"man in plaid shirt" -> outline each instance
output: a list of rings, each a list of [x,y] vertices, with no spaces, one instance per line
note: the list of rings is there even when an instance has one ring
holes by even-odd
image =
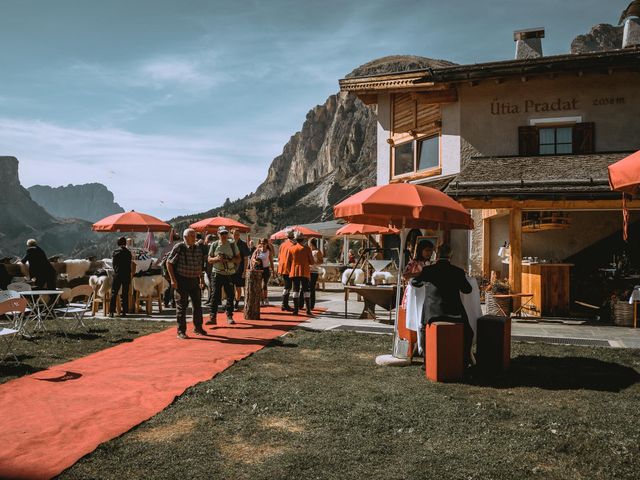
[[[183,236],[184,242],[177,243],[172,250],[167,260],[167,269],[170,277],[171,285],[174,289],[177,307],[178,339],[184,339],[188,338],[186,334],[186,314],[190,297],[192,302],[194,331],[196,335],[207,336],[203,328],[203,318],[201,302],[201,290],[204,286],[204,279],[203,275],[205,263],[207,259],[203,249],[196,242],[196,231],[189,228],[184,231]]]

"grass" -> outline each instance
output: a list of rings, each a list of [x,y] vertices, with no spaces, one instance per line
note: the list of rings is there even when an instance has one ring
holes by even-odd
[[[84,321],[89,326],[88,330],[80,329],[67,333],[67,339],[59,329],[54,328],[46,332],[39,332],[31,338],[18,338],[12,344],[12,348],[21,363],[17,365],[10,356],[0,365],[0,383],[45,369],[51,366],[67,362],[116,345],[120,343],[132,341],[134,338],[163,330],[172,325],[166,322],[110,319],[106,320],[94,320],[90,318]],[[69,320],[63,327],[68,327]]]
[[[64,479],[115,478],[318,479],[511,479],[515,478],[554,479],[636,479],[640,470],[640,430],[638,426],[640,351],[515,343],[510,373],[497,378],[482,378],[475,374],[460,384],[433,384],[425,379],[421,364],[403,368],[376,367],[374,357],[389,350],[389,337],[341,332],[310,332],[297,330],[210,380],[191,388],[164,411],[120,437],[104,444],[59,476]]]

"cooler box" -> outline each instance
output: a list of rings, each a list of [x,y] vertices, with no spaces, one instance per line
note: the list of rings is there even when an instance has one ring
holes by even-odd
[[[511,331],[511,319],[503,316],[487,315],[479,318],[477,322],[477,342],[476,359],[478,368],[490,372],[501,372],[507,369],[510,363]]]
[[[441,322],[435,322],[426,326],[425,333],[425,353],[426,377],[433,381],[439,382],[456,381],[462,379],[464,371],[463,357],[464,341],[464,328],[461,323]]]

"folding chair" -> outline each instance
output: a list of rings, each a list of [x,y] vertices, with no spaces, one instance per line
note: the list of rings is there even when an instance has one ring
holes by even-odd
[[[94,289],[89,285],[79,285],[64,294],[63,299],[70,301],[67,306],[55,309],[56,313],[62,317],[67,317],[69,316],[75,320],[75,322],[71,329],[75,329],[81,326],[88,329],[83,320],[86,313],[92,311]],[[85,301],[76,301],[81,299]]]
[[[13,318],[13,324],[14,328],[10,328],[0,327],[0,340],[2,347],[0,347],[0,363],[4,362],[5,358],[12,356],[16,363],[20,363],[12,348],[13,343],[22,326],[22,319],[27,306],[27,301],[23,298],[11,297],[4,292],[0,292],[5,299],[0,302],[0,315],[5,315]]]

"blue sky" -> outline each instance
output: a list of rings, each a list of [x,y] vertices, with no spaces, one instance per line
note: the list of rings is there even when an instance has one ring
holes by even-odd
[[[300,129],[308,110],[338,90],[337,80],[368,60],[391,54],[411,54],[470,63],[513,58],[513,29],[545,26],[544,54],[567,53],[571,40],[597,23],[615,23],[629,0],[535,0],[451,0],[447,2],[427,0],[374,0],[342,1],[272,0],[239,2],[211,0],[0,0],[0,155],[13,155],[19,158],[22,185],[45,184],[56,186],[97,181],[108,185],[124,209],[135,209],[167,218],[180,214],[200,212],[219,205],[228,197],[235,199],[253,191],[264,178],[271,160],[279,154],[291,135]]]

